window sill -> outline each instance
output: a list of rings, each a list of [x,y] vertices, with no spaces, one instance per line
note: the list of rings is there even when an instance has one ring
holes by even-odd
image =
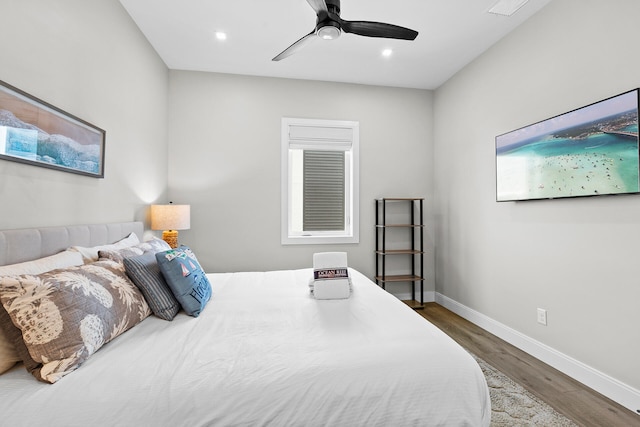
[[[292,237],[288,236],[282,236],[281,241],[282,245],[293,245],[316,244],[355,244],[359,243],[359,236],[356,235],[352,236],[296,236]]]

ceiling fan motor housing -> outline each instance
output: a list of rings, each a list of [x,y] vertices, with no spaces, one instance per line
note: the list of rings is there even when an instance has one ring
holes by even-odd
[[[332,13],[339,15],[340,13],[340,0],[325,0],[325,3],[329,12]]]
[[[340,0],[325,0],[325,5],[326,3],[328,14],[323,11],[317,14],[316,30],[316,34],[323,39],[328,40],[332,40],[338,38],[341,34],[341,26],[339,20],[337,20],[331,15],[335,15],[338,19],[340,16]]]

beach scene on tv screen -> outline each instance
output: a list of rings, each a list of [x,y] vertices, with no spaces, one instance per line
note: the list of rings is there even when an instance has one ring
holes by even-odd
[[[638,96],[638,91],[634,90],[538,123],[496,137],[497,201],[504,201],[587,196],[610,194],[635,193],[639,191]]]

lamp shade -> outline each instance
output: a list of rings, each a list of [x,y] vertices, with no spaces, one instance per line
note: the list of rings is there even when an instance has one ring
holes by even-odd
[[[151,205],[151,230],[185,230],[190,228],[190,205],[182,205],[169,204],[165,205]]]

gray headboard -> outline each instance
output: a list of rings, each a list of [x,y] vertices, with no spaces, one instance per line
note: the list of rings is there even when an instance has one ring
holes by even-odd
[[[57,253],[73,245],[88,247],[112,243],[134,232],[142,242],[144,227],[143,222],[124,222],[118,223],[68,226],[7,230],[0,231],[0,266],[32,260]]]

